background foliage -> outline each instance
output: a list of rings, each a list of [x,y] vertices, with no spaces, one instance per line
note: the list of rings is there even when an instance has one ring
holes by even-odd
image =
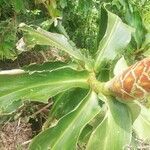
[[[5,0],[1,0],[0,5],[0,16],[1,25],[0,23],[1,43],[0,58],[15,59],[20,51],[16,51],[16,42],[21,38],[20,34],[17,29],[19,23],[24,22],[28,24],[33,24],[41,27],[49,31],[56,31],[62,33],[66,35],[68,34],[71,40],[75,42],[77,46],[82,49],[89,49],[91,54],[94,54],[95,50],[97,47],[100,39],[101,33],[102,28],[99,27],[100,21],[100,9],[101,5],[105,5],[109,10],[115,13],[121,17],[124,22],[135,28],[135,32],[133,36],[132,44],[127,48],[127,54],[135,57],[136,54],[132,54],[147,50],[147,43],[145,38],[149,39],[149,33],[150,29],[149,24],[149,12],[150,2],[146,0],[142,1],[134,0],[135,1],[125,0],[126,1],[118,0],[106,0],[104,1],[90,0],[86,2],[81,0],[69,1],[71,0],[64,0],[54,1],[55,5],[49,2],[37,0],[29,1],[21,1],[11,0],[8,2]],[[145,34],[147,34],[146,38]]]

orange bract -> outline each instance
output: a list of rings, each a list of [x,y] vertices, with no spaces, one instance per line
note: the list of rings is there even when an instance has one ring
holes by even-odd
[[[149,94],[150,94],[150,58],[146,58],[136,63],[128,68],[120,75],[113,78],[113,79],[106,83],[107,88],[116,96],[122,99],[126,100],[141,99],[145,97]]]

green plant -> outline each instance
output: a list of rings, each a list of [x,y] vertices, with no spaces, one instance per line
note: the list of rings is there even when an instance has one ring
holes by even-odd
[[[49,19],[45,12],[44,12],[42,8],[40,9],[37,8],[40,7],[40,3],[39,5],[35,5],[34,1],[26,0],[11,0],[9,1],[5,0],[1,0],[0,3],[0,60],[9,59],[15,60],[18,56],[18,55],[24,51],[28,50],[26,49],[17,49],[16,46],[17,41],[19,40],[21,35],[20,34],[18,30],[18,26],[22,21],[26,23],[32,24],[34,21],[34,25],[43,26],[44,22]]]
[[[18,70],[4,71],[0,71],[0,107],[1,115],[10,113],[25,101],[28,100],[46,103],[49,97],[54,97],[54,104],[51,109],[48,120],[44,123],[43,131],[33,139],[29,147],[30,150],[47,149],[51,149],[55,150],[62,149],[68,150],[73,149],[77,149],[77,145],[86,145],[86,149],[92,150],[94,149],[109,150],[120,150],[129,146],[137,147],[134,144],[135,137],[133,136],[132,131],[140,138],[146,140],[150,140],[149,119],[150,111],[135,100],[130,103],[122,103],[120,100],[125,102],[123,98],[118,98],[110,92],[106,85],[111,77],[113,76],[113,69],[109,71],[108,68],[114,63],[115,59],[120,57],[124,54],[124,50],[130,42],[133,29],[129,26],[123,23],[119,17],[105,9],[102,9],[101,15],[106,17],[105,24],[107,24],[106,30],[102,32],[103,38],[99,41],[99,45],[94,55],[86,54],[81,50],[76,48],[75,44],[63,35],[46,31],[38,27],[36,29],[23,23],[18,27],[24,32],[24,40],[27,47],[31,48],[37,45],[46,45],[54,47],[63,51],[70,56],[68,63],[56,62],[50,62],[39,65],[34,64]],[[116,65],[114,71],[114,76],[120,73],[127,67],[125,59],[120,59]],[[52,127],[50,123],[56,118],[59,121]],[[62,109],[62,113],[58,112]]]
[[[16,1],[16,0],[9,1],[9,2],[5,0],[1,0],[0,5],[0,39],[0,60],[5,59],[15,59],[17,56],[17,52],[15,46],[16,43],[18,39],[17,36],[17,29],[18,23],[17,25],[17,20],[16,16],[22,11],[22,14],[25,10],[25,5],[23,1],[21,0]]]

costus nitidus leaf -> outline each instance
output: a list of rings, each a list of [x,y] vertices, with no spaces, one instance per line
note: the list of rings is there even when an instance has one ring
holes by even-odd
[[[128,68],[121,74],[113,78],[113,79],[106,83],[106,86],[113,94],[114,95],[124,100],[131,100],[138,99],[142,99],[149,95],[150,93],[150,58],[146,58],[136,63]]]

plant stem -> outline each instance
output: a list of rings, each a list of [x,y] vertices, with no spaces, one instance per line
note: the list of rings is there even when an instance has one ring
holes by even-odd
[[[94,92],[95,91],[97,94],[101,93],[105,95],[110,95],[111,94],[108,88],[107,89],[105,85],[107,84],[105,82],[101,82],[96,79],[95,75],[96,74],[92,72],[90,75],[89,79],[88,80],[88,84],[89,82],[90,86]]]

